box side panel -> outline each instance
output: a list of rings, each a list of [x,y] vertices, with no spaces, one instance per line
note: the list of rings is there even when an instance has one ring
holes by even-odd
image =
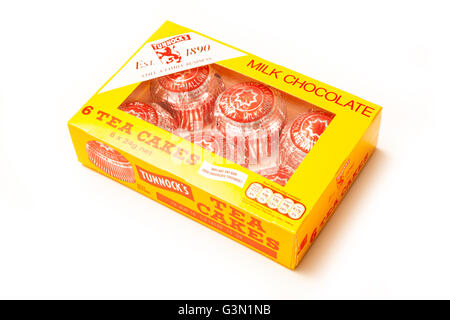
[[[264,220],[252,213],[247,212],[235,206],[194,186],[188,182],[173,174],[160,169],[125,152],[116,150],[99,139],[70,123],[69,128],[78,159],[84,165],[184,215],[250,248],[287,267],[292,269],[292,247],[295,237],[293,233],[269,221]],[[106,153],[98,154],[94,147],[98,145],[104,145],[107,151],[116,155],[113,159],[107,159],[103,157]],[[120,160],[120,164],[116,164],[117,160]]]
[[[345,160],[330,183],[327,188],[311,211],[309,215],[297,232],[296,242],[294,250],[294,259],[295,267],[301,260],[315,239],[335,210],[370,157],[376,149],[381,119],[381,112],[380,112],[354,149]]]

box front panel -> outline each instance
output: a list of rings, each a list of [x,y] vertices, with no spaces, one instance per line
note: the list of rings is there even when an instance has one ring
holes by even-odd
[[[70,130],[79,161],[88,167],[188,217],[266,256],[287,267],[291,267],[291,250],[294,240],[294,234],[272,223],[262,219],[257,215],[246,212],[207,192],[196,187],[175,175],[158,168],[116,148],[74,126],[70,126]],[[166,226],[169,231],[170,226]]]

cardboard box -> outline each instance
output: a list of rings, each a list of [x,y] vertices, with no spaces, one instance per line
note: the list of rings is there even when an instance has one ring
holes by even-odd
[[[78,159],[83,164],[264,255],[289,268],[294,269],[331,215],[376,147],[381,115],[381,107],[333,87],[220,42],[174,23],[165,22],[123,66],[81,109],[69,122],[69,128]],[[215,71],[214,80],[221,83],[214,88],[222,92],[236,84],[249,83],[263,83],[276,98],[280,95],[284,130],[268,138],[275,149],[266,156],[260,156],[262,148],[255,146],[255,140],[243,138],[244,151],[239,151],[237,137],[225,141],[233,147],[232,156],[211,152],[186,138],[194,129],[166,130],[151,123],[135,112],[125,112],[124,104],[138,101],[146,105],[157,102],[181,125],[183,115],[174,115],[175,110],[162,101],[155,101],[155,81],[168,75],[205,66]],[[330,115],[332,120],[325,125],[325,129],[301,162],[282,183],[264,171],[273,169],[270,164],[276,163],[277,168],[291,160],[280,156],[283,143],[277,140],[296,118],[309,112],[317,112]],[[258,98],[251,93],[238,91],[239,105],[244,105],[245,109],[240,115],[247,119],[259,121],[251,107]],[[211,119],[200,125],[200,133],[218,125],[217,109],[219,104],[217,95],[209,94],[215,101],[209,102],[213,109],[205,111]],[[239,162],[250,157],[256,149],[255,161]],[[177,95],[182,99],[191,99],[192,95]],[[308,130],[321,123],[310,122]],[[199,83],[189,83],[196,91]]]

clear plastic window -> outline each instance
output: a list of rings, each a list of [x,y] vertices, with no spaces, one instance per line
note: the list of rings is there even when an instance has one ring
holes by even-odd
[[[318,107],[233,71],[214,64],[191,69],[143,82],[133,92],[119,107],[119,109],[171,132],[220,156],[236,163],[281,185],[285,185],[294,172],[313,147],[335,115]]]

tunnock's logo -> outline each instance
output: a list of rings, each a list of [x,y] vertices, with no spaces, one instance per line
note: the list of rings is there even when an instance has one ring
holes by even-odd
[[[180,63],[182,60],[182,56],[176,48],[178,43],[186,41],[191,39],[190,34],[183,34],[168,39],[164,41],[157,43],[151,45],[153,49],[157,55],[162,64]]]

